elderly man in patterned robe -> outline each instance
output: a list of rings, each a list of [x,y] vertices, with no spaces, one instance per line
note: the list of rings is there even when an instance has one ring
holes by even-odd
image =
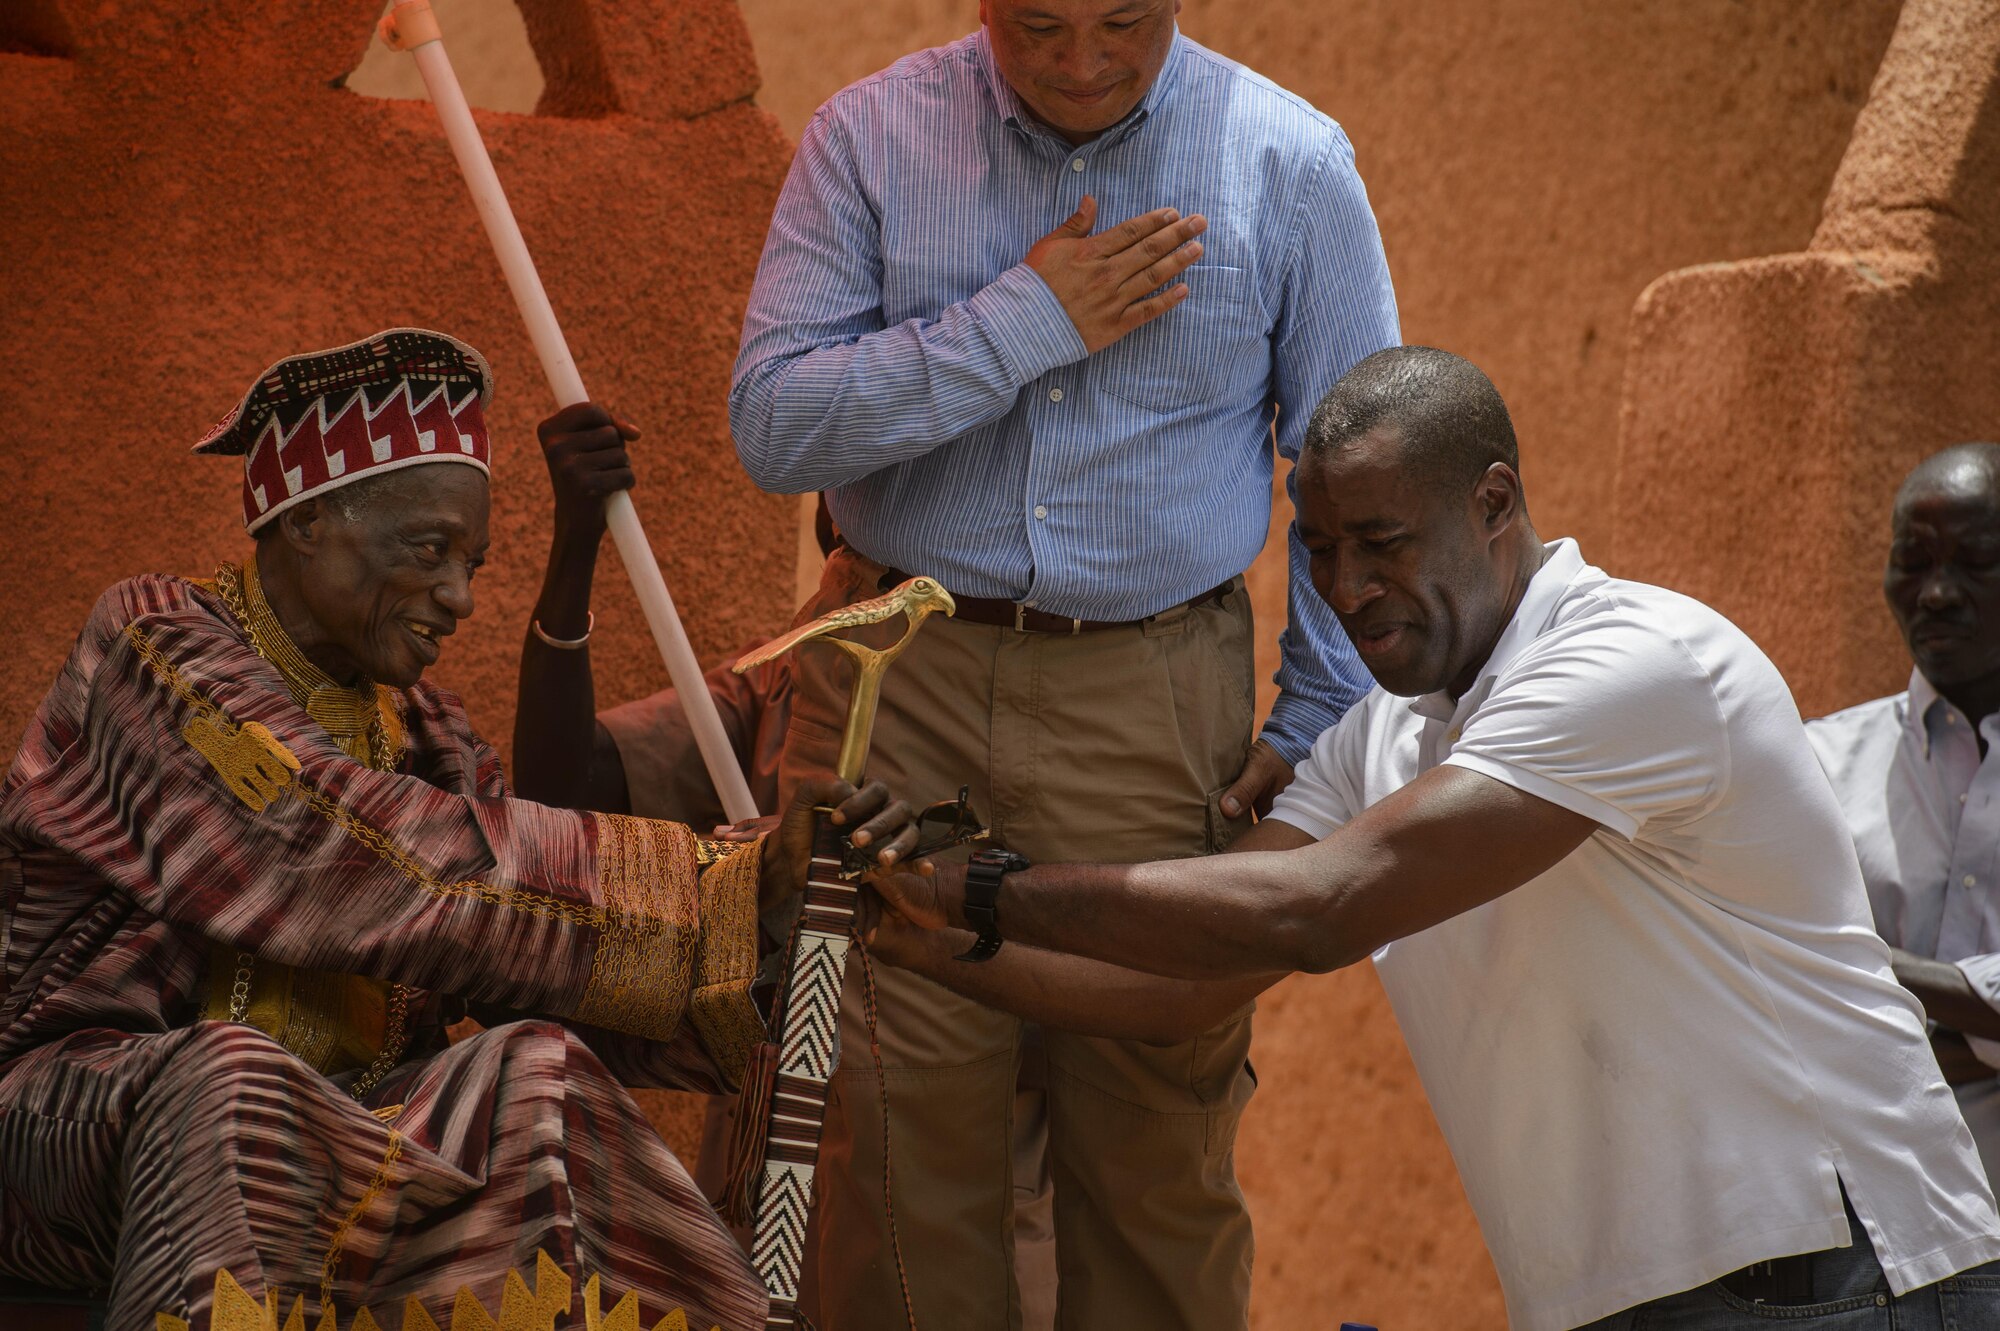
[[[152,1331],[157,1313],[200,1327],[224,1285],[306,1301],[309,1326],[332,1308],[345,1329],[364,1307],[393,1327],[412,1297],[444,1326],[461,1287],[497,1309],[507,1272],[549,1260],[579,1282],[596,1273],[608,1298],[636,1290],[644,1325],[679,1307],[696,1327],[761,1326],[766,1296],[748,1264],[620,1083],[718,1090],[735,1081],[763,1027],[751,997],[758,912],[803,882],[813,799],[842,801],[837,816],[889,861],[915,844],[907,806],[832,782],[807,794],[769,838],[718,846],[671,822],[557,810],[509,798],[496,753],[475,735],[457,698],[419,678],[472,605],[469,582],[487,547],[487,366],[471,348],[435,333],[397,330],[273,366],[197,451],[246,454],[244,500],[256,556],[202,580],[140,575],[102,596],[0,785],[0,1272],[45,1284],[108,1290],[110,1331]],[[442,1031],[469,1006],[490,1029],[449,1046]]]

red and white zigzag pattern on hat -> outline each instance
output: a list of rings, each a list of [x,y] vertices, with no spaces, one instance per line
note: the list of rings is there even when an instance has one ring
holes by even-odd
[[[490,473],[490,446],[479,392],[462,389],[464,399],[454,408],[447,383],[405,379],[380,398],[381,389],[318,398],[288,430],[274,413],[256,437],[246,461],[243,496],[246,524],[253,532],[281,512],[306,499],[365,477],[422,463],[461,462]]]

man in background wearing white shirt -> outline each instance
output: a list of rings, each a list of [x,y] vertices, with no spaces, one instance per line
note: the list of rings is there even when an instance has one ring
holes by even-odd
[[[1992,1179],[2000,1168],[2000,896],[2000,659],[2000,444],[1966,443],[1938,452],[1909,473],[1896,497],[1883,590],[1915,663],[1908,690],[1808,724],[1808,734],[1833,784],[1854,839],[1878,931],[1890,946],[1896,975],[1921,1002],[1934,1025],[1932,1041]]]
[[[1961,1274],[2000,1257],[2000,1220],[1963,1121],[1929,1051],[1921,1009],[1893,978],[1836,805],[1782,678],[1743,633],[1697,601],[1593,569],[1569,540],[1544,545],[1530,524],[1507,410],[1483,373],[1448,352],[1406,346],[1362,360],[1314,413],[1299,472],[1300,530],[1314,580],[1380,685],[1320,739],[1269,817],[1225,856],[1137,865],[987,865],[884,881],[878,950],[969,995],[1054,1026],[1171,1040],[1296,970],[1325,971],[1373,956],[1485,1235],[1519,1331],[1666,1326],[1701,1331],[1839,1314],[1842,1329],[2000,1326],[2000,1265]]]

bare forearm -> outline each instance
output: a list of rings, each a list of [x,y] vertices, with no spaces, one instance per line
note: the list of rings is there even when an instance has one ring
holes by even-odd
[[[514,739],[515,790],[521,797],[556,806],[623,812],[630,809],[621,771],[605,770],[595,714],[594,685],[588,647],[562,651],[545,643],[530,629],[523,646]],[[534,615],[543,632],[556,639],[584,638],[591,622],[589,610],[597,542],[557,530]]]
[[[1158,974],[1192,978],[1221,978],[1294,971],[1324,972],[1355,963],[1382,946],[1488,902],[1547,871],[1597,829],[1589,818],[1462,768],[1440,767],[1424,774],[1318,842],[1274,819],[1246,836],[1257,848],[1243,853],[1132,866],[1058,865],[1007,874],[999,892],[998,915],[1002,937]],[[964,927],[961,876],[945,873],[936,880],[895,889],[910,893],[909,917]]]
[[[2000,1015],[1980,996],[1956,965],[1892,948],[1892,965],[1898,981],[1920,1000],[1928,1017],[1943,1026],[1970,1036],[2000,1041]]]
[[[986,963],[970,963],[954,959],[972,943],[972,934],[950,930],[917,935],[898,958],[899,964],[970,999],[1044,1026],[1085,1035],[1167,1045],[1187,1041],[1231,1018],[1281,975],[1268,975],[1228,981],[1183,981],[1012,943]]]
[[[1324,920],[1323,893],[1312,891],[1297,853],[1267,852],[1129,865],[1053,865],[1006,876],[999,906],[1000,930],[1007,939],[1158,975],[1189,979],[1225,979],[1332,968],[1316,929]],[[1359,959],[1365,950],[1336,964]]]

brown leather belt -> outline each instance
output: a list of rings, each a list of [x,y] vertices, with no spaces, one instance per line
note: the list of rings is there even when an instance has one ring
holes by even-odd
[[[1011,628],[1023,632],[1074,634],[1130,627],[1182,608],[1192,609],[1222,599],[1234,586],[1236,579],[1232,578],[1204,592],[1146,618],[1123,621],[1103,621],[1073,618],[1054,614],[1003,598],[987,598],[953,595],[956,607],[954,618],[964,622]],[[886,569],[877,583],[885,591],[905,581],[911,576],[895,569]]]

